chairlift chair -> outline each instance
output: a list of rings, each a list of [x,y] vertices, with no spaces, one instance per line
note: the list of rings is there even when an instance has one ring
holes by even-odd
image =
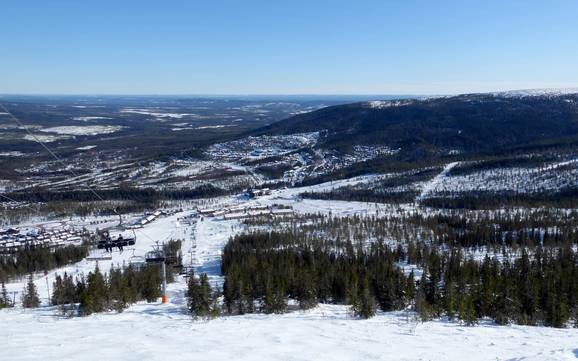
[[[162,250],[154,250],[150,251],[145,254],[145,261],[148,263],[160,263],[164,262],[166,258]]]
[[[133,248],[133,253],[131,257],[130,257],[128,261],[129,265],[136,269],[140,269],[146,262],[145,257],[141,256],[136,256],[134,253],[135,250]]]
[[[88,261],[108,261],[112,260],[112,255],[111,255],[107,253],[101,253],[93,255],[86,257],[87,262]]]
[[[181,275],[185,277],[190,277],[194,270],[193,266],[182,266],[182,267],[179,272],[179,275]]]

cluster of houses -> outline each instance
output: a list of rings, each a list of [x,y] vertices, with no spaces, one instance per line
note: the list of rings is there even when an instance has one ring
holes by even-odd
[[[233,207],[218,209],[199,209],[198,214],[205,217],[218,217],[224,220],[245,219],[266,216],[290,216],[294,214],[293,208],[289,206],[273,204],[274,205],[261,205],[242,207]]]
[[[144,214],[143,218],[142,218],[126,228],[131,229],[141,228],[146,225],[154,221],[167,213],[161,210],[158,210],[154,212],[149,212]]]
[[[9,228],[7,229],[0,229],[0,253],[10,253],[26,247],[45,246],[52,248],[57,248],[72,245],[81,245],[83,240],[82,231],[67,228],[57,228],[45,230],[46,229],[23,231],[16,228]]]

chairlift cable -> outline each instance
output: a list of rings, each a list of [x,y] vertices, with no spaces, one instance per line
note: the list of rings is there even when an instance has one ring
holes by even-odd
[[[64,160],[54,153],[45,143],[41,142],[35,134],[31,132],[29,128],[24,124],[15,116],[0,102],[0,108],[13,120],[21,127],[25,130],[32,139],[39,144],[55,159],[64,166],[67,171],[77,178],[79,177],[72,169],[68,169],[67,165]],[[86,188],[100,200],[104,202],[106,201],[87,183],[85,183]],[[114,208],[113,210],[115,214],[120,215]]]
[[[14,121],[21,127],[25,130],[28,135],[37,143],[39,144],[71,174],[76,178],[81,178],[73,170],[68,168],[66,162],[51,150],[46,144],[39,140],[35,134],[31,132],[29,128],[18,119],[12,112],[8,110],[4,104],[0,103],[0,108]],[[98,192],[94,189],[86,182],[84,182],[85,187],[102,202],[106,202],[106,200],[98,194]],[[150,240],[154,242],[154,239],[149,236],[143,231],[140,233]],[[117,209],[113,207],[113,212],[120,217],[122,217],[120,213],[118,213]],[[133,231],[136,240],[136,232]],[[8,199],[10,197],[1,196]]]
[[[12,202],[18,203],[22,203],[21,202],[14,199],[10,197],[0,194],[0,197],[8,200]],[[28,205],[23,205],[23,206],[32,210],[35,212],[38,212],[39,210],[40,209],[35,209]]]

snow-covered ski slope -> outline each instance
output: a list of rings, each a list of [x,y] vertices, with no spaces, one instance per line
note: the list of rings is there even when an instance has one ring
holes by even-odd
[[[420,201],[427,197],[431,193],[435,190],[438,185],[442,183],[444,179],[447,175],[453,168],[459,164],[459,162],[454,162],[447,164],[441,172],[429,182],[424,185],[420,194],[415,201]]]
[[[574,329],[557,329],[536,327],[482,325],[475,327],[464,327],[457,324],[438,321],[418,325],[414,334],[401,313],[381,314],[369,320],[356,320],[349,318],[343,307],[322,305],[313,310],[282,315],[252,315],[225,317],[207,322],[193,320],[174,305],[135,305],[121,314],[102,314],[72,319],[58,319],[48,310],[37,312],[0,312],[2,319],[0,332],[3,342],[0,348],[0,360],[122,360],[127,361],[150,360],[342,360],[575,360],[578,356],[578,331]]]
[[[281,315],[258,315],[228,316],[209,321],[194,321],[186,310],[186,279],[179,276],[176,282],[169,285],[169,305],[140,303],[132,306],[120,314],[109,313],[69,319],[59,317],[56,308],[47,306],[46,277],[37,275],[36,286],[45,306],[30,311],[20,308],[0,310],[0,360],[271,360],[578,360],[578,329],[557,329],[541,327],[501,326],[485,323],[475,327],[467,327],[454,322],[440,320],[418,324],[408,322],[403,312],[381,313],[369,320],[353,319],[345,306],[323,305],[308,311],[299,311]],[[177,220],[192,213],[192,209],[156,220],[137,233],[138,239],[135,249],[113,254],[113,261],[100,261],[99,265],[104,272],[113,264],[120,265],[142,256],[155,242],[171,238],[184,240],[182,248],[185,263],[192,261],[197,273],[207,272],[212,284],[220,284],[220,253],[230,236],[244,229],[239,221],[205,218],[194,226]],[[297,201],[295,196],[304,191],[321,190],[358,182],[370,181],[374,175],[298,189],[276,190],[269,196],[248,200],[231,197],[219,199],[220,203],[230,205],[289,204],[299,213],[330,213],[341,216],[387,212],[387,206],[358,202],[307,200]],[[50,288],[55,273],[86,273],[94,269],[95,262],[83,261],[48,274]],[[10,291],[22,291],[24,280],[6,285]]]

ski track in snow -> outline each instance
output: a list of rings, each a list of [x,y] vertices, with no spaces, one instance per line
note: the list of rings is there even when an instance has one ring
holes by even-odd
[[[46,276],[38,274],[35,282],[44,307],[27,311],[21,308],[0,310],[0,338],[3,342],[0,352],[0,360],[193,360],[465,360],[578,360],[578,329],[561,329],[521,326],[496,326],[488,322],[476,327],[466,327],[455,322],[435,321],[418,324],[414,334],[411,330],[415,325],[406,322],[403,312],[380,313],[370,320],[352,319],[346,306],[323,304],[309,311],[298,311],[280,315],[260,315],[228,316],[209,321],[194,321],[186,310],[186,278],[177,275],[177,281],[168,286],[169,304],[139,302],[121,313],[107,313],[69,319],[58,317],[55,307],[47,306]],[[223,247],[230,237],[244,228],[238,221],[205,218],[194,225],[179,222],[177,218],[191,215],[192,209],[156,220],[137,232],[137,245],[121,253],[114,252],[112,261],[99,261],[101,271],[107,271],[112,264],[119,265],[144,256],[156,240],[181,239],[184,264],[194,264],[196,274],[206,272],[212,285],[220,285],[223,279],[220,273],[220,257]],[[291,204],[298,213],[331,213],[338,216],[365,215],[389,211],[386,206],[372,203],[316,200],[298,200],[298,195],[305,190],[323,191],[338,186],[374,180],[376,176],[366,176],[296,189],[275,190],[271,195],[247,201],[231,197],[219,198],[222,204],[236,205]],[[65,271],[77,275],[93,270],[96,262],[87,260],[47,273],[50,288],[55,275]],[[434,189],[436,180],[444,177],[456,163],[451,163],[423,190]],[[7,285],[8,291],[22,291],[24,279]]]
[[[434,191],[436,188],[443,180],[451,170],[453,168],[459,164],[459,162],[454,162],[447,164],[441,172],[429,182],[424,185],[420,194],[416,199],[416,203],[420,201],[427,197],[430,193]]]

